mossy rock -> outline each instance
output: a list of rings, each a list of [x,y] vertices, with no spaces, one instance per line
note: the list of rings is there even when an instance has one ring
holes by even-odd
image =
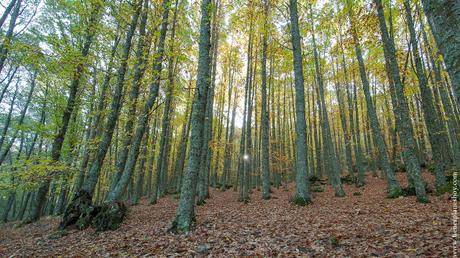
[[[63,219],[58,227],[61,230],[74,227],[81,230],[90,226],[97,231],[114,230],[120,227],[127,212],[127,208],[125,204],[121,202],[116,202],[106,203],[100,206],[92,205],[91,195],[85,191],[79,191],[67,208],[64,214]]]

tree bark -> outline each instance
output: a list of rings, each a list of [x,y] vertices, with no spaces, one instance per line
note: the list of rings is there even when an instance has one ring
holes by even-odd
[[[460,108],[460,3],[456,0],[422,0],[423,8],[427,17],[437,45],[444,58],[444,61],[446,65],[447,71],[452,82],[453,88],[456,98],[457,107]]]
[[[402,147],[402,155],[410,181],[413,181],[418,201],[421,202],[428,202],[424,184],[421,175],[420,164],[416,155],[415,146],[413,138],[413,130],[410,122],[411,120],[406,99],[404,95],[404,86],[401,80],[396,55],[394,44],[389,35],[386,24],[383,7],[381,0],[374,0],[377,7],[377,11],[384,49],[384,54],[386,63],[389,70],[390,79],[393,83],[395,94],[397,98],[397,104],[394,108],[399,131],[399,134]]]
[[[264,27],[262,43],[262,82],[261,89],[262,93],[261,96],[262,100],[261,115],[261,145],[262,143],[261,150],[262,180],[262,198],[266,200],[270,198],[270,181],[269,152],[269,116],[267,108],[267,55],[268,21],[269,0],[264,0]]]
[[[423,113],[428,131],[429,138],[432,149],[432,154],[434,161],[434,169],[436,181],[436,186],[438,189],[446,184],[446,180],[444,172],[446,168],[446,162],[449,157],[445,157],[443,150],[448,144],[448,140],[443,133],[443,127],[441,123],[440,118],[437,114],[434,104],[433,97],[430,88],[428,87],[428,83],[419,53],[417,38],[412,17],[410,2],[405,0],[404,5],[406,13],[406,19],[409,30],[411,43],[413,51],[412,51],[415,61],[416,68],[422,100]]]
[[[308,155],[306,131],[305,106],[304,87],[304,80],[302,60],[302,55],[297,7],[297,0],[289,0],[291,31],[291,40],[294,63],[295,87],[295,107],[296,121],[295,125],[296,139],[295,155],[296,189],[294,200],[295,204],[303,206],[311,202],[310,191],[309,193],[308,170]]]
[[[189,156],[189,163],[183,178],[180,197],[175,219],[172,225],[171,230],[187,232],[191,229],[192,223],[195,216],[194,209],[194,203],[198,173],[200,166],[200,158],[203,136],[203,132],[204,114],[206,107],[207,92],[209,87],[210,79],[210,38],[211,0],[202,0],[201,5],[200,37],[199,42],[198,74],[197,75],[197,86],[193,103],[193,109],[191,117],[191,134]]]

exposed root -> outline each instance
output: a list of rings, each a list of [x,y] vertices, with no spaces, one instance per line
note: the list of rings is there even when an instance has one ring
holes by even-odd
[[[124,203],[118,202],[105,203],[100,206],[93,205],[90,194],[85,191],[80,191],[75,197],[65,211],[63,218],[59,226],[59,230],[63,230],[71,228],[84,229],[90,226],[97,231],[115,230],[115,229],[119,228],[127,212],[127,208]]]

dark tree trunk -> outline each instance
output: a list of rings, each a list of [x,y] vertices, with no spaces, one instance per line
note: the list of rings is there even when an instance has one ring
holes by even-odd
[[[436,42],[443,56],[450,79],[451,79],[456,98],[457,107],[460,107],[460,4],[458,0],[422,0],[423,8],[427,17]]]

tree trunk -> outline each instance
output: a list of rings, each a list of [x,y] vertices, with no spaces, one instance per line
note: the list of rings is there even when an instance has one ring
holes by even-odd
[[[444,58],[443,58],[446,65],[447,71],[452,82],[453,88],[456,98],[457,107],[460,108],[460,3],[455,0],[422,0],[423,8],[427,17],[437,45]]]
[[[423,113],[428,131],[429,138],[432,149],[432,154],[434,161],[436,182],[436,186],[438,189],[446,184],[446,180],[444,172],[446,168],[446,162],[449,158],[444,156],[443,150],[448,144],[448,140],[443,133],[443,127],[441,123],[440,118],[437,114],[434,104],[433,97],[430,88],[428,87],[428,83],[419,53],[417,38],[412,18],[410,2],[405,0],[404,3],[406,14],[406,19],[409,30],[411,43],[413,51],[412,51],[415,61],[416,68],[422,100]]]
[[[137,123],[136,130],[134,136],[125,166],[123,174],[118,183],[113,190],[109,192],[106,198],[106,202],[112,202],[119,201],[123,194],[131,178],[131,174],[132,174],[136,164],[142,139],[145,132],[151,111],[158,95],[161,77],[160,79],[162,67],[163,56],[169,13],[169,0],[164,0],[162,4],[163,12],[162,21],[160,31],[160,37],[156,55],[156,59],[154,62],[154,66],[153,73],[154,77],[146,103],[144,105]]]
[[[395,93],[397,97],[397,104],[395,107],[395,115],[398,126],[400,139],[402,147],[402,155],[410,181],[413,181],[418,201],[421,202],[428,202],[424,184],[422,179],[419,161],[416,154],[411,123],[408,122],[411,120],[406,99],[404,95],[404,86],[401,80],[393,41],[390,39],[385,20],[383,6],[381,0],[374,0],[377,7],[378,16],[384,49],[385,60],[391,76],[390,81],[392,80]]]
[[[6,32],[3,40],[0,46],[0,73],[1,73],[4,67],[10,48],[14,34],[14,30],[16,26],[16,22],[19,17],[21,8],[22,0],[16,0],[14,7],[7,6],[3,15],[7,15],[8,11],[8,8],[13,8],[13,10],[11,14],[8,28]]]
[[[322,76],[320,70],[319,55],[317,50],[315,38],[315,33],[313,29],[312,36],[315,65],[315,75],[316,81],[318,88],[318,97],[321,104],[320,116],[320,120],[322,124],[323,132],[322,137],[325,148],[325,152],[327,156],[327,161],[329,164],[330,169],[329,174],[329,180],[332,186],[337,197],[341,197],[345,196],[342,186],[340,175],[340,168],[337,157],[332,140],[332,136],[329,121],[326,104],[324,93],[324,88]],[[314,28],[313,19],[311,23]],[[310,7],[310,13],[311,11],[311,5]],[[298,142],[297,145],[301,145]]]
[[[262,176],[262,198],[266,200],[270,198],[270,181],[269,152],[269,117],[267,107],[267,54],[268,22],[268,18],[269,0],[264,0],[264,30],[262,42],[263,46],[262,49],[262,83],[261,88],[262,92],[261,123],[261,141],[262,147],[261,154]]]
[[[150,46],[152,41],[150,36],[146,36],[146,29],[149,10],[148,1],[144,1],[143,5],[143,9],[140,21],[139,32],[139,38],[137,46],[136,61],[134,68],[133,82],[130,90],[128,102],[130,105],[127,115],[127,119],[124,130],[124,139],[122,144],[122,148],[119,154],[117,161],[116,171],[112,178],[110,189],[111,191],[115,187],[123,172],[132,139],[136,114],[142,79],[146,69],[147,56],[149,55]]]
[[[296,184],[296,191],[294,201],[297,205],[303,206],[311,202],[310,191],[309,193],[308,170],[308,154],[306,132],[305,107],[304,86],[304,80],[302,60],[302,54],[299,29],[297,7],[297,0],[290,0],[289,2],[291,29],[291,39],[294,62],[295,88],[295,107],[296,121],[295,125],[296,137],[295,160]]]
[[[209,0],[202,0],[201,5],[201,13],[199,49],[197,84],[193,105],[193,109],[191,117],[191,144],[189,154],[189,163],[183,178],[180,197],[175,219],[170,230],[188,232],[191,228],[193,220],[195,216],[194,209],[194,203],[198,173],[200,166],[200,158],[203,136],[204,113],[206,109],[207,92],[209,87],[210,79],[210,41],[211,1]]]
[[[358,62],[361,80],[363,88],[366,104],[368,117],[369,117],[372,130],[372,135],[376,144],[378,148],[380,163],[386,177],[388,186],[388,196],[392,198],[398,197],[401,193],[401,189],[395,177],[394,172],[390,164],[387,150],[383,136],[380,127],[379,122],[376,111],[374,107],[370,91],[369,83],[366,72],[364,62],[358,37],[357,38],[356,28],[353,19],[352,11],[351,10],[352,6],[350,4],[349,9],[349,18],[352,28],[352,34],[354,43],[355,51],[356,58]],[[344,63],[344,68],[346,67]]]
[[[61,155],[61,151],[68,128],[71,116],[74,110],[81,79],[84,73],[85,64],[85,60],[89,53],[90,48],[93,42],[93,39],[96,32],[96,24],[99,22],[100,14],[103,8],[103,4],[99,3],[94,6],[91,12],[88,26],[86,29],[86,33],[81,55],[84,61],[77,63],[70,86],[69,96],[67,100],[67,105],[62,116],[62,123],[57,135],[54,138],[51,151],[51,159],[56,162],[59,161]],[[42,182],[38,190],[35,198],[36,198],[29,217],[26,222],[31,222],[36,221],[39,217],[46,198],[51,180],[46,178],[45,182]]]

